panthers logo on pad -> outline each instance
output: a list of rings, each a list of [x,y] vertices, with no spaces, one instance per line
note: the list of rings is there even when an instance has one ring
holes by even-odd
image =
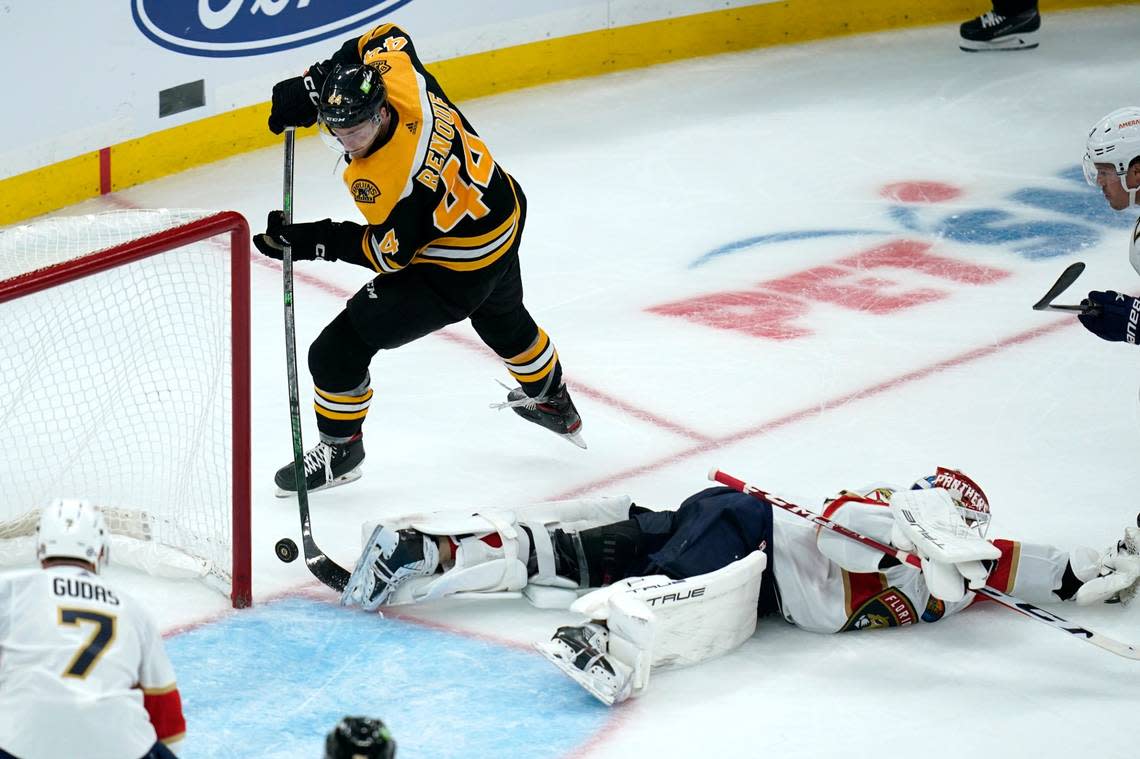
[[[888,587],[862,604],[851,616],[841,631],[886,628],[916,623],[916,612],[906,596],[893,587]]]
[[[365,179],[358,179],[352,183],[350,190],[356,203],[374,203],[376,199],[381,193],[380,189],[372,181]]]

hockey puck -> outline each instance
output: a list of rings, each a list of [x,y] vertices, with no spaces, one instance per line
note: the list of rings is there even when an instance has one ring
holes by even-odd
[[[293,561],[298,557],[299,553],[298,547],[292,539],[286,538],[282,538],[275,544],[275,551],[278,558],[283,562],[289,563]]]

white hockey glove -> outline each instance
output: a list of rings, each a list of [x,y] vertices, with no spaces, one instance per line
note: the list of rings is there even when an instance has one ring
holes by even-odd
[[[1118,602],[1127,605],[1134,599],[1140,589],[1140,529],[1130,527],[1126,529],[1124,538],[1115,545],[1106,550],[1101,557],[1098,576],[1086,582],[1078,590],[1074,598],[1078,604],[1087,605],[1102,602]]]
[[[891,497],[889,506],[896,521],[892,529],[892,543],[900,549],[917,553],[921,558],[923,575],[931,595],[947,602],[962,601],[968,588],[979,588],[985,585],[989,573],[983,561],[999,559],[1001,554],[998,548],[981,537],[977,528],[969,523],[962,512],[970,512],[945,489],[934,488],[925,490],[896,491]]]

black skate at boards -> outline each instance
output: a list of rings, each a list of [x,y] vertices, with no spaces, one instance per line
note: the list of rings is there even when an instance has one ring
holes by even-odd
[[[365,455],[362,438],[358,437],[348,443],[340,444],[330,444],[322,441],[305,454],[303,460],[307,492],[313,492],[353,482],[361,476],[360,467]],[[292,461],[277,471],[275,478],[277,489],[276,496],[282,498],[295,495],[297,491],[294,468]]]
[[[1037,47],[1041,19],[1038,10],[1033,10],[1007,17],[990,12],[962,24],[960,28],[960,49],[969,52],[1033,49]]]
[[[509,390],[506,403],[493,404],[492,408],[510,408],[521,417],[551,431],[583,449],[588,448],[580,435],[581,419],[564,383],[554,393],[544,397],[529,398],[520,387]]]

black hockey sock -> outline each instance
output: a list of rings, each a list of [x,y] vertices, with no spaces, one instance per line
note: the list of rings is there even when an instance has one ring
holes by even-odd
[[[1070,600],[1084,583],[1078,579],[1073,571],[1071,564],[1067,563],[1059,588],[1054,589],[1054,593],[1063,600]]]
[[[589,587],[601,587],[631,576],[638,576],[645,571],[646,557],[642,539],[642,531],[635,520],[628,520],[586,530],[576,534],[555,530],[552,536],[558,575],[577,581],[585,576]],[[581,563],[584,558],[586,565],[586,573],[581,572]]]
[[[579,583],[580,587],[591,587],[581,574],[579,558],[581,545],[577,538],[576,533],[568,533],[559,529],[555,529],[549,535],[553,550],[555,561],[555,574]],[[522,524],[521,528],[530,540],[530,549],[527,559],[527,571],[528,577],[533,577],[539,573],[537,554],[533,532],[529,527]]]

